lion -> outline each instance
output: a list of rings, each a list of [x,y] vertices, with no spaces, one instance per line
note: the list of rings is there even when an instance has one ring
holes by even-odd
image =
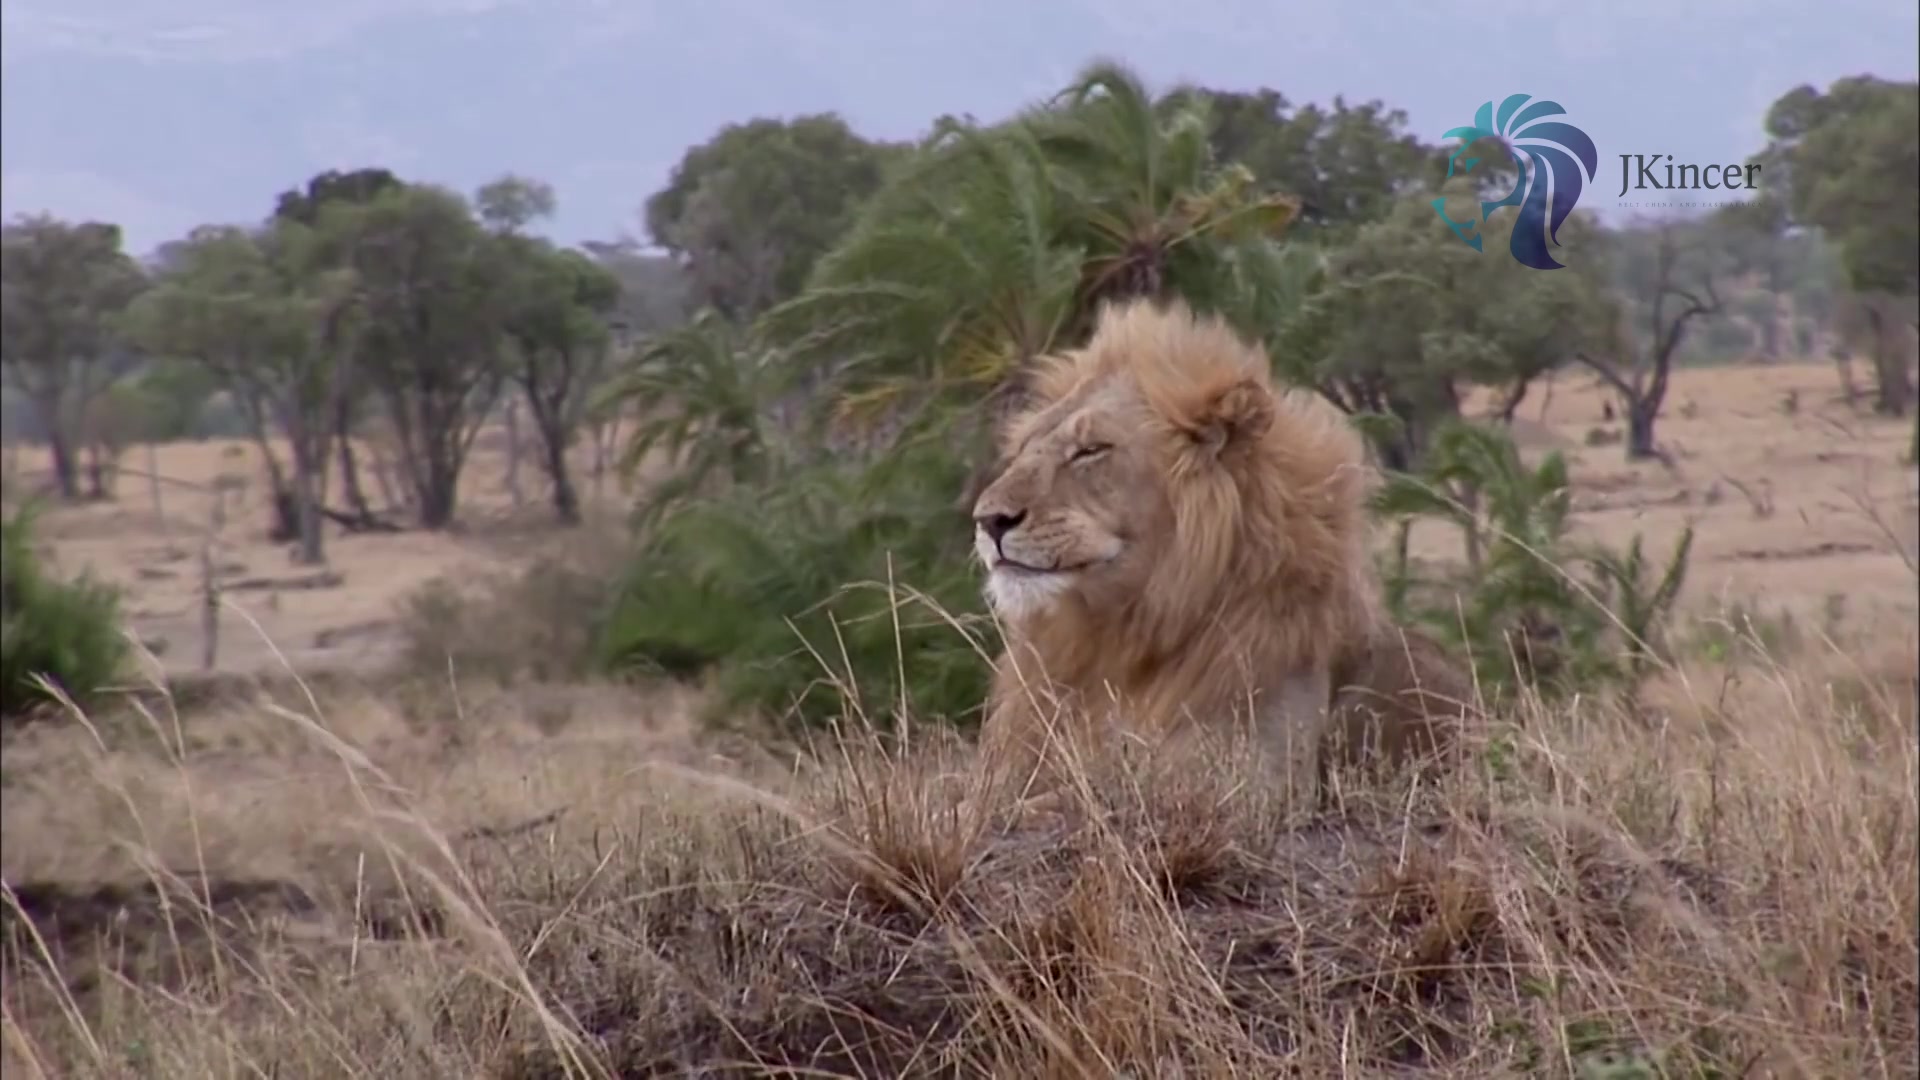
[[[1040,360],[1029,376],[1026,399],[1000,426],[994,465],[972,507],[976,554],[988,573],[984,591],[1005,632],[982,729],[982,759],[1044,789],[1051,787],[1045,729],[1053,716],[1150,735],[1170,735],[1194,724],[1249,722],[1265,767],[1282,769],[1296,790],[1323,789],[1333,765],[1437,758],[1450,747],[1472,686],[1430,639],[1393,627],[1379,604],[1367,544],[1368,469],[1360,436],[1327,402],[1307,392],[1273,386],[1266,355],[1215,317],[1199,318],[1183,305],[1135,301],[1104,306],[1085,347]]]

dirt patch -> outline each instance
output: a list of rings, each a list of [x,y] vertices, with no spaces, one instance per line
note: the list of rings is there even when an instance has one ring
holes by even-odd
[[[0,935],[10,976],[25,963],[39,968],[46,953],[71,994],[92,994],[108,974],[144,984],[178,988],[217,971],[223,958],[246,957],[296,938],[311,940],[356,933],[365,940],[392,941],[434,936],[443,931],[443,919],[435,908],[411,903],[387,889],[359,900],[357,915],[350,908],[346,927],[338,931],[322,902],[303,886],[285,880],[220,878],[186,874],[164,887],[154,882],[84,884],[32,881],[11,885],[13,901],[0,906]]]

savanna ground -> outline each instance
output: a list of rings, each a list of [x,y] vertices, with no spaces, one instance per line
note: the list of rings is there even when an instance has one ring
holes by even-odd
[[[1309,811],[1236,783],[1235,768],[1086,768],[1083,814],[1017,825],[958,814],[964,748],[926,734],[902,752],[858,729],[814,764],[693,725],[695,689],[498,681],[409,653],[405,599],[440,575],[471,586],[543,555],[594,565],[626,498],[609,478],[582,531],[552,532],[531,466],[523,508],[506,498],[499,441],[483,439],[468,472],[459,532],[328,537],[334,583],[314,588],[265,533],[259,482],[230,495],[211,557],[225,590],[215,679],[201,667],[200,559],[216,480],[257,471],[253,450],[216,441],[159,448],[164,520],[156,520],[144,478],[122,477],[118,502],[52,510],[40,532],[57,565],[124,584],[131,625],[177,690],[16,733],[4,755],[4,1059],[8,1076],[559,1076],[781,1071],[799,1075],[1230,1075],[1916,1076],[1920,995],[1920,743],[1915,729],[1916,474],[1898,463],[1910,429],[1845,409],[1824,364],[1679,372],[1660,434],[1675,465],[1627,465],[1617,444],[1593,445],[1604,396],[1575,375],[1525,404],[1515,434],[1524,451],[1563,450],[1574,464],[1578,531],[1620,542],[1641,531],[1659,552],[1688,521],[1698,530],[1671,663],[1644,690],[1640,709],[1600,700],[1520,708],[1489,736],[1473,768],[1432,790],[1344,785],[1336,809]],[[540,647],[496,610],[465,632]],[[1423,525],[1416,554],[1451,559],[1447,535]],[[29,449],[12,458],[9,490],[44,466]]]

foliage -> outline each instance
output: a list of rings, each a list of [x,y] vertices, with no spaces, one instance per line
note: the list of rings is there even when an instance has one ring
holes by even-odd
[[[1438,432],[1421,472],[1391,474],[1375,495],[1374,510],[1385,519],[1404,522],[1424,518],[1450,522],[1462,532],[1469,563],[1464,577],[1393,583],[1389,598],[1399,601],[1399,615],[1419,621],[1475,658],[1484,685],[1496,694],[1525,684],[1551,697],[1607,681],[1636,686],[1657,654],[1662,631],[1683,581],[1692,537],[1686,530],[1657,580],[1647,581],[1648,564],[1638,535],[1623,554],[1599,544],[1578,544],[1567,538],[1571,501],[1566,463],[1557,451],[1529,469],[1505,431],[1453,420]],[[1585,565],[1591,580],[1578,580],[1570,569]]]
[[[873,722],[910,717],[967,723],[985,696],[986,663],[947,619],[978,618],[982,602],[967,556],[967,523],[950,501],[963,476],[954,457],[936,441],[919,441],[870,467],[827,462],[788,471],[765,485],[740,485],[673,509],[649,532],[619,587],[600,642],[603,662],[618,670],[649,670],[685,677],[713,668],[716,678],[715,717],[747,711],[781,718],[790,729],[821,725],[856,712]]]
[[[219,385],[217,377],[202,365],[183,359],[150,359],[140,372],[124,385],[142,404],[141,438],[161,442],[208,436],[206,410]]]
[[[1315,387],[1347,413],[1388,415],[1399,421],[1391,440],[1375,442],[1384,463],[1397,470],[1416,467],[1438,427],[1458,415],[1460,394],[1466,383],[1503,386],[1509,417],[1533,381],[1585,350],[1610,347],[1616,310],[1602,283],[1607,265],[1591,222],[1577,214],[1562,225],[1561,239],[1574,254],[1566,269],[1543,274],[1502,256],[1494,234],[1512,221],[1489,221],[1484,252],[1462,245],[1435,214],[1431,197],[1410,197],[1399,202],[1384,219],[1358,227],[1350,241],[1326,255],[1324,269],[1290,318],[1278,321],[1271,348],[1292,380]],[[1458,182],[1445,191],[1460,198],[1472,193]]]
[[[294,470],[290,489],[279,478],[278,464],[269,463],[277,494],[284,493],[297,509],[297,521],[287,523],[301,539],[301,558],[315,564],[324,558],[319,516],[325,485],[327,448],[333,432],[327,419],[341,392],[336,354],[357,327],[353,278],[324,264],[320,240],[313,230],[291,219],[280,219],[256,230],[212,226],[198,230],[175,252],[151,289],[130,307],[125,320],[131,337],[151,354],[190,360],[212,374],[257,420],[254,436],[264,445],[269,431],[286,438]]]
[[[630,474],[656,449],[677,465],[676,471],[640,505],[635,525],[643,527],[683,499],[736,481],[751,483],[769,476],[772,441],[767,430],[767,413],[775,384],[768,352],[746,352],[734,327],[712,309],[705,309],[686,325],[653,338],[596,394],[592,408],[604,413],[636,412],[620,464]]]
[[[384,193],[403,187],[404,183],[388,170],[376,167],[348,171],[328,170],[311,177],[303,189],[291,189],[278,195],[272,217],[276,219],[294,221],[309,227],[317,227],[322,212],[327,206],[348,205],[363,205]]]
[[[619,572],[620,562],[575,542],[561,555],[541,557],[526,567],[475,581],[470,576],[437,578],[406,596],[399,606],[398,630],[403,643],[402,669],[438,685],[479,676],[509,684],[520,681],[559,682],[586,677],[593,670],[596,645],[608,604],[607,581]]]
[[[1155,101],[1129,70],[1096,63],[1052,103],[990,129],[947,119],[869,204],[839,245],[819,260],[803,294],[767,312],[744,339],[714,310],[681,331],[656,337],[608,392],[608,399],[648,405],[628,449],[628,465],[655,446],[686,459],[681,473],[643,506],[644,539],[607,632],[606,659],[617,666],[644,663],[684,674],[714,666],[725,704],[819,722],[858,704],[867,713],[898,708],[900,647],[916,658],[908,712],[959,720],[979,705],[985,672],[974,649],[935,614],[907,606],[898,647],[884,580],[920,589],[953,615],[977,615],[982,604],[967,559],[968,524],[953,503],[981,449],[978,404],[1011,402],[1026,362],[1081,339],[1103,300],[1134,295],[1182,296],[1199,309],[1264,316],[1295,281],[1259,282],[1262,272],[1299,268],[1268,250],[1295,215],[1293,199],[1256,191],[1246,170],[1213,162],[1200,106]],[[769,418],[796,395],[816,402],[807,431],[787,431]]]
[[[459,478],[473,441],[499,393],[503,382],[503,323],[510,286],[506,266],[466,200],[454,192],[423,184],[387,190],[363,205],[330,207],[323,227],[344,246],[366,319],[360,347],[369,381],[399,439],[400,466],[416,498],[423,524],[433,529],[449,525],[455,513]]]
[[[1613,648],[1611,620],[1656,632],[1671,599],[1640,548],[1591,552],[1565,539],[1564,464],[1527,468],[1498,437],[1459,424],[1468,387],[1496,388],[1495,416],[1510,421],[1537,381],[1573,359],[1596,369],[1629,406],[1630,453],[1656,453],[1652,436],[1671,365],[1827,333],[1891,356],[1911,320],[1905,248],[1863,224],[1910,204],[1912,193],[1852,165],[1907,176],[1912,86],[1857,79],[1786,95],[1768,119],[1767,190],[1700,223],[1607,230],[1578,212],[1558,230],[1565,268],[1542,274],[1499,255],[1513,213],[1484,224],[1483,252],[1459,243],[1433,205],[1484,197],[1498,169],[1447,181],[1444,154],[1407,133],[1405,115],[1376,102],[1297,106],[1278,93],[1183,86],[1158,94],[1123,64],[1091,62],[1056,96],[997,124],[943,117],[913,146],[866,140],[832,114],[734,123],[689,151],[644,211],[657,256],[626,240],[567,251],[532,232],[556,205],[550,184],[505,174],[467,197],[372,166],[320,173],[280,195],[264,223],[202,229],[157,253],[150,294],[109,227],[28,218],[7,226],[7,370],[12,399],[33,398],[74,448],[99,455],[138,432],[181,433],[215,385],[247,420],[309,557],[319,557],[320,496],[336,454],[352,503],[355,418],[380,409],[424,526],[449,525],[469,447],[506,394],[529,405],[562,522],[581,517],[566,458],[580,426],[625,437],[624,466],[662,459],[634,514],[635,546],[617,602],[591,620],[601,663],[712,671],[733,701],[814,721],[847,703],[794,680],[791,621],[816,646],[844,614],[851,680],[868,692],[897,678],[897,657],[860,617],[891,609],[849,584],[886,577],[923,585],[961,615],[978,614],[955,503],[980,481],[989,433],[1019,397],[1031,361],[1082,341],[1102,303],[1122,297],[1179,297],[1265,345],[1279,374],[1336,402],[1366,434],[1393,477],[1382,511],[1399,522],[1443,516],[1470,535],[1470,603],[1438,621],[1484,655],[1502,655],[1516,633],[1560,668],[1557,686],[1645,667],[1645,655]],[[1529,548],[1593,578],[1578,587]],[[1422,585],[1397,595],[1441,614]],[[978,673],[955,655],[954,686]],[[935,685],[936,713],[959,707]]]
[[[509,178],[483,188],[482,200],[493,199],[485,213],[507,230],[493,240],[507,276],[503,332],[510,346],[506,358],[506,375],[524,395],[545,449],[542,464],[552,483],[555,514],[563,524],[578,524],[581,512],[565,455],[588,407],[589,394],[601,381],[610,351],[607,319],[619,302],[620,282],[609,269],[580,252],[558,249],[543,239],[525,237],[511,231],[538,205],[551,205],[551,193]]]
[[[1601,545],[1587,545],[1580,555],[1592,573],[1596,602],[1610,614],[1621,636],[1623,652],[1616,670],[1629,686],[1636,686],[1648,675],[1665,650],[1664,633],[1685,578],[1694,534],[1691,525],[1684,528],[1667,563],[1655,580],[1647,577],[1652,567],[1644,552],[1642,535],[1634,535],[1624,555]]]
[[[136,366],[121,345],[115,320],[145,285],[143,273],[123,250],[120,227],[98,222],[67,223],[41,214],[17,217],[0,229],[0,373],[9,388],[31,403],[48,438],[58,490],[66,499],[79,497],[81,427],[91,401]],[[96,474],[93,496],[103,497]]]
[[[49,577],[33,545],[33,508],[24,507],[0,522],[0,716],[16,716],[50,700],[32,678],[43,676],[81,704],[116,677],[127,655],[128,646],[120,625],[118,591],[84,577],[64,582]]]
[[[1780,97],[1769,110],[1765,125],[1772,142],[1756,159],[1784,177],[1784,196],[1794,219],[1824,229],[1840,249],[1852,286],[1858,291],[1909,295],[1920,289],[1920,99],[1920,84],[1863,76],[1837,80],[1825,94],[1803,85]]]
[[[1245,277],[1271,263],[1240,254],[1276,242],[1296,216],[1292,198],[1257,191],[1246,169],[1213,160],[1199,103],[1153,99],[1133,73],[1114,64],[1094,64],[1052,102],[990,128],[945,118],[893,183],[876,195],[843,243],[821,261],[805,293],[761,319],[760,329],[807,378],[825,383],[831,418],[866,428],[885,419],[905,430],[948,423],[952,410],[1008,401],[1024,365],[1035,356],[1080,341],[1102,300],[1136,295],[1181,296],[1198,309],[1238,312]]]
[[[1313,231],[1338,241],[1360,225],[1385,218],[1403,195],[1429,186],[1442,154],[1405,131],[1407,114],[1374,100],[1353,106],[1337,95],[1329,108],[1311,104],[1296,107],[1281,93],[1264,87],[1251,93],[1185,87],[1169,97],[1174,101],[1199,100],[1205,104],[1207,135],[1215,160],[1246,165],[1263,189],[1288,193],[1302,201],[1302,212]]]
[[[618,336],[642,336],[664,331],[680,324],[689,316],[691,307],[691,286],[684,272],[670,256],[647,254],[632,240],[611,243],[588,241],[581,244],[581,250],[612,275],[619,284],[619,297],[614,313],[609,321]]]
[[[1630,460],[1661,457],[1653,435],[1670,387],[1671,372],[1696,323],[1707,328],[1726,311],[1721,289],[1729,261],[1709,222],[1668,220],[1619,232],[1610,239],[1611,266],[1624,315],[1624,332],[1612,336],[1613,348],[1582,350],[1576,355],[1617,393],[1627,417],[1626,453]]]
[[[835,114],[817,114],[784,121],[764,118],[725,127],[707,142],[688,151],[671,175],[668,186],[648,199],[644,212],[652,241],[684,260],[698,306],[712,306],[730,318],[745,320],[798,292],[817,258],[838,240],[862,201],[883,183],[892,148],[860,138]]]
[[[654,338],[608,398],[648,404],[627,459],[659,446],[687,464],[643,505],[644,540],[608,635],[609,661],[643,660],[681,674],[716,668],[729,702],[777,712],[801,696],[800,715],[817,720],[847,703],[800,693],[823,674],[816,659],[796,685],[790,666],[803,652],[785,620],[860,688],[894,685],[897,659],[885,640],[848,629],[845,658],[819,644],[834,638],[819,603],[852,604],[848,583],[883,578],[887,553],[867,537],[886,535],[897,577],[950,584],[960,611],[978,610],[964,573],[966,525],[946,501],[968,484],[910,493],[927,511],[880,531],[868,521],[906,493],[890,478],[916,455],[927,469],[961,475],[1033,357],[1078,343],[1106,298],[1178,295],[1201,311],[1216,311],[1268,346],[1285,374],[1343,403],[1379,442],[1405,440],[1388,464],[1412,464],[1434,429],[1456,414],[1462,383],[1506,386],[1509,416],[1532,381],[1583,349],[1611,346],[1618,315],[1606,287],[1610,266],[1586,218],[1571,220],[1560,237],[1578,256],[1568,270],[1548,275],[1476,253],[1449,234],[1425,197],[1400,200],[1382,221],[1355,204],[1347,244],[1328,250],[1280,239],[1295,217],[1296,199],[1266,191],[1246,167],[1214,156],[1212,98],[1186,89],[1155,99],[1125,67],[1096,63],[1052,101],[991,128],[945,118],[814,270],[803,293],[765,313],[744,338],[716,311],[679,333]],[[1577,612],[1569,582],[1541,571],[1516,535],[1559,552],[1566,509],[1551,475],[1522,477],[1516,456],[1454,434],[1436,475],[1444,484],[1496,488],[1477,605],[1465,644],[1487,645],[1517,627],[1516,612]],[[770,421],[776,401],[810,398],[817,426],[794,434]],[[1387,150],[1377,115],[1350,117],[1412,183],[1414,144]]]
[[[551,217],[557,208],[557,200],[551,185],[537,179],[506,174],[484,185],[475,193],[474,202],[477,215],[488,227],[504,233],[516,233],[533,221]]]
[[[1903,416],[1915,399],[1907,348],[1896,341],[1876,305],[1888,297],[1910,302],[1920,291],[1920,84],[1859,76],[1837,80],[1824,94],[1805,84],[1778,98],[1765,119],[1770,143],[1755,159],[1780,179],[1786,209],[1795,221],[1820,228],[1836,245],[1850,288],[1867,300],[1879,389],[1876,407],[1884,415]]]

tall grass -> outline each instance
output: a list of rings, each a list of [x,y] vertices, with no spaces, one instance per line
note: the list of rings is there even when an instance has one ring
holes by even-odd
[[[8,748],[3,1049],[9,1076],[608,1076],[794,1070],[788,1075],[1247,1076],[1303,1075],[1912,1076],[1918,1067],[1920,764],[1906,656],[1884,677],[1836,653],[1739,670],[1666,671],[1636,710],[1523,700],[1483,741],[1473,767],[1430,789],[1342,782],[1340,807],[1315,813],[1244,783],[1231,745],[1116,759],[1086,753],[1068,813],[1024,821],[988,814],[967,798],[969,749],[955,738],[886,741],[852,714],[834,751],[796,772],[690,766],[685,748],[636,734],[632,704],[538,737],[510,725],[454,750],[389,727],[378,698],[272,705],[224,716],[225,735],[205,749],[167,709],[110,726],[74,708],[71,729],[27,732]],[[74,865],[79,838],[110,854]],[[117,867],[112,892],[82,890]]]

